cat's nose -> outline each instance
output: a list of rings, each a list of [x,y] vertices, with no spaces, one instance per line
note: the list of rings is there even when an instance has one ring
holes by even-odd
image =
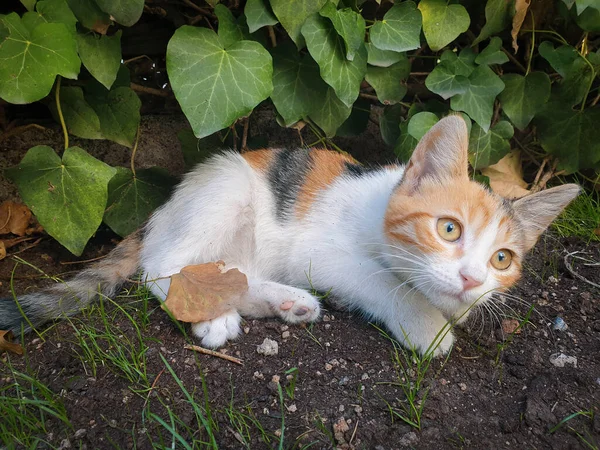
[[[481,281],[461,271],[460,274],[463,284],[463,289],[466,291],[482,285],[484,281]]]

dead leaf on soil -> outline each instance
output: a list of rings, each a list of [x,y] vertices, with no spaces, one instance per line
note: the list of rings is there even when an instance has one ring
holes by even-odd
[[[512,45],[515,53],[517,52],[519,47],[517,42],[517,38],[527,13],[531,0],[515,0],[515,13],[513,17],[511,35],[513,40]]]
[[[13,335],[12,331],[0,330],[0,353],[7,351],[20,355],[23,355],[24,352],[22,347],[20,344],[12,343]]]
[[[180,273],[172,275],[170,287],[165,301],[162,305],[163,309],[167,309],[177,320],[193,323],[210,320],[220,316],[229,311],[238,307],[243,296],[248,290],[247,276],[236,269],[226,270],[223,260],[218,262],[187,266],[181,269]]]
[[[521,329],[519,329],[519,321],[515,319],[506,319],[504,320],[503,320],[501,325],[502,329],[505,334],[519,334],[521,333]]]
[[[13,201],[8,200],[0,204],[0,234],[7,234],[11,233],[20,236],[25,235],[32,217],[32,213],[27,206],[13,202]]]
[[[520,153],[517,151],[512,151],[504,157],[497,163],[486,168],[481,171],[483,175],[489,177],[490,182],[490,186],[494,192],[506,198],[519,198],[529,194],[531,192],[527,189],[527,183],[523,180]]]

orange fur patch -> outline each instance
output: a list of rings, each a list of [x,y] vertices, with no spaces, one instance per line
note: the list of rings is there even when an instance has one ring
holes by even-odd
[[[324,189],[332,183],[345,171],[346,163],[356,164],[356,162],[351,156],[335,152],[322,149],[312,149],[310,152],[310,160],[311,166],[300,189],[296,202],[296,214],[300,218],[306,215],[319,192]]]
[[[273,150],[265,149],[260,149],[247,152],[242,154],[242,156],[248,163],[251,167],[257,171],[266,172],[270,165],[275,153]]]

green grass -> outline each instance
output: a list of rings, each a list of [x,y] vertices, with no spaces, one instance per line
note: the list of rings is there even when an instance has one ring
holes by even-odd
[[[559,236],[564,237],[574,236],[582,238],[588,241],[600,241],[600,234],[597,233],[600,228],[600,193],[583,191],[565,210],[554,222],[551,227]]]
[[[571,424],[578,418],[587,418],[593,425],[595,413],[591,407],[590,409],[577,411],[564,418],[555,426],[548,431],[551,435],[566,425],[568,431],[576,435],[586,449],[597,450],[600,448],[598,442],[595,442],[594,438],[586,431],[582,432],[577,430],[575,427],[577,425]]]

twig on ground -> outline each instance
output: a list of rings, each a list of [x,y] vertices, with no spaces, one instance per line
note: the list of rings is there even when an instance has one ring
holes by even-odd
[[[210,350],[196,345],[186,344],[183,348],[194,351],[211,356],[214,356],[234,363],[239,365],[243,365],[243,361],[241,359],[230,356],[217,351]]]
[[[360,93],[359,96],[360,97],[365,99],[368,100],[379,103],[379,100],[376,95],[368,94],[364,93]]]
[[[272,25],[267,27],[268,32],[272,47],[276,47],[277,45],[276,36]]]
[[[67,265],[80,264],[92,262],[105,258],[109,255],[107,254],[98,257],[85,260],[77,261],[62,261],[58,263],[62,265]]]
[[[30,245],[29,245],[14,253],[8,254],[7,253],[6,258],[8,258],[14,256],[32,248],[36,246],[41,242],[43,238],[40,238],[38,239]]]
[[[249,123],[249,116],[244,119],[244,121],[243,132],[240,151],[243,153],[247,151],[248,150],[247,146],[247,142]]]
[[[144,86],[134,83],[130,83],[130,85],[131,89],[137,92],[154,95],[163,97],[167,97],[170,95],[169,92],[154,88]]]
[[[564,262],[567,269],[574,277],[588,284],[597,288],[600,288],[600,285],[589,280],[581,275],[575,271],[569,261],[569,257],[570,257],[578,253],[580,253],[580,251],[575,251],[573,252],[567,253],[564,258]]]
[[[146,406],[148,402],[149,398],[157,383],[160,377],[165,370],[164,367],[158,374],[154,380],[148,392],[148,394],[143,405],[142,409],[144,409]]]

